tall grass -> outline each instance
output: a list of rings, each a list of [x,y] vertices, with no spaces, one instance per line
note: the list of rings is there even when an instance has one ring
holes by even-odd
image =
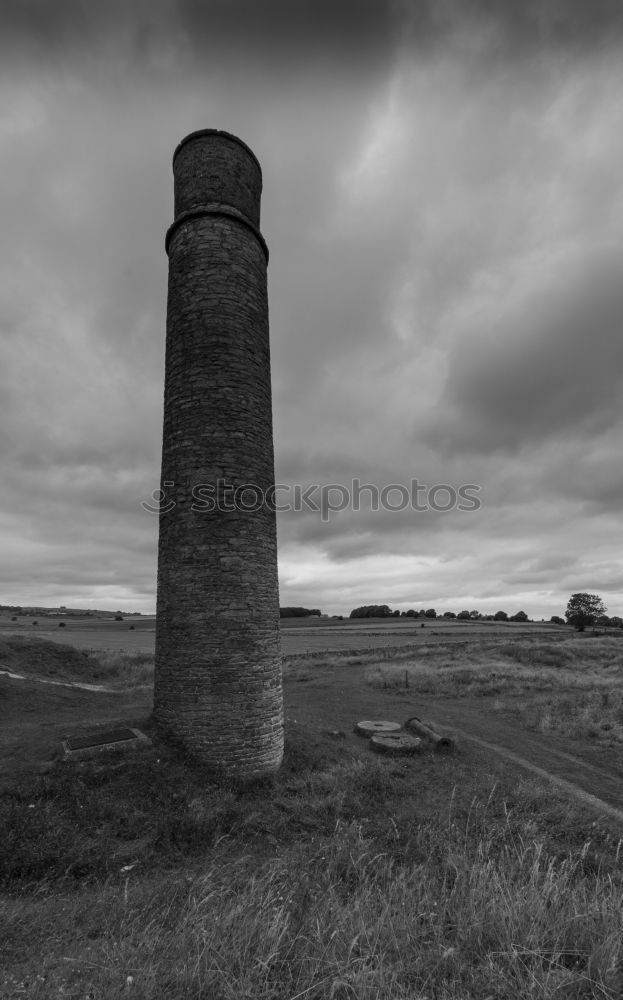
[[[92,649],[87,651],[89,662],[88,671],[90,679],[97,683],[114,688],[128,689],[148,686],[153,684],[154,666],[154,653],[127,653],[123,651],[103,650]]]
[[[0,868],[6,892],[0,899],[4,951],[0,963],[0,997],[42,1000],[57,996],[147,1000],[511,1000],[518,998],[620,1000],[623,993],[623,842],[601,820],[591,825],[583,809],[535,782],[521,781],[504,790],[478,771],[472,759],[421,756],[414,764],[316,747],[316,734],[290,736],[283,768],[274,780],[245,787],[220,785],[176,755],[145,747],[114,762],[91,761],[63,765],[1,797]],[[294,681],[319,667],[361,669],[370,685],[401,686],[407,677],[417,690],[431,682],[433,692],[524,690],[526,685],[550,684],[556,701],[561,677],[568,686],[569,718],[577,699],[598,699],[600,710],[621,711],[620,644],[609,638],[564,639],[560,642],[475,642],[403,652],[394,663],[386,651],[348,657],[298,658],[287,666]],[[148,655],[96,654],[89,679],[125,687],[149,678],[154,663]]]
[[[387,662],[372,657],[368,660],[364,676],[367,683],[373,687],[400,688],[408,684],[421,692],[450,695],[498,694],[517,695],[530,691],[574,690],[580,692],[606,692],[620,685],[623,691],[623,641],[618,637],[562,638],[557,642],[521,640],[513,643],[494,641],[469,642],[458,646],[452,645],[423,647],[416,656],[410,653]]]
[[[615,1000],[623,989],[621,962],[623,931],[623,880],[618,866],[620,841],[610,871],[590,863],[590,842],[557,858],[546,851],[537,820],[518,803],[501,814],[493,808],[494,790],[487,799],[474,798],[466,815],[455,810],[453,797],[438,819],[424,819],[406,827],[387,815],[382,840],[363,816],[335,819],[332,828],[318,835],[288,838],[266,856],[234,850],[227,834],[216,842],[201,865],[153,881],[140,876],[140,865],[99,886],[86,916],[83,896],[62,897],[64,911],[74,912],[89,930],[87,948],[64,951],[67,962],[38,963],[47,981],[29,996],[42,1000],[62,984],[65,992],[110,998],[246,1000],[351,1000],[450,1000],[582,997]],[[379,777],[387,788],[388,774],[380,762],[352,761],[333,770],[293,778],[292,793],[313,805],[315,799],[357,787],[361,795]],[[32,940],[47,932],[52,911],[50,902],[39,909],[18,898],[10,909],[15,939]]]
[[[614,744],[623,744],[623,684],[619,684],[616,688],[601,690],[576,692],[510,701],[498,698],[493,703],[494,710],[507,712],[517,717],[526,728],[544,733],[559,733],[576,739],[593,740]]]
[[[493,695],[493,710],[512,714],[527,728],[545,733],[551,732],[582,740],[596,740],[608,744],[623,744],[623,640],[619,635],[596,637],[573,636],[569,638],[563,635],[559,641],[550,641],[521,639],[516,642],[482,641],[453,645],[422,647],[415,657],[411,651],[387,661],[372,655],[363,663],[365,683],[373,687],[452,697]]]

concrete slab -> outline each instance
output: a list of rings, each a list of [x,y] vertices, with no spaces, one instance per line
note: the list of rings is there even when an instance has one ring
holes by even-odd
[[[151,740],[139,730],[133,727],[125,727],[109,730],[100,730],[84,736],[68,737],[62,741],[63,760],[86,758],[107,752],[124,750],[130,747],[151,745]]]

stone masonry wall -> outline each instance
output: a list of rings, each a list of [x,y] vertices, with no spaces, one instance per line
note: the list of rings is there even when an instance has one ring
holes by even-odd
[[[186,138],[174,156],[175,220],[167,236],[169,269],[162,476],[163,492],[176,506],[160,515],[154,716],[160,731],[216,770],[246,776],[277,770],[283,756],[283,722],[275,513],[268,504],[254,510],[218,510],[199,487],[222,480],[234,487],[253,484],[265,492],[274,482],[266,249],[258,229],[262,171],[247,146],[225,133],[206,130]]]

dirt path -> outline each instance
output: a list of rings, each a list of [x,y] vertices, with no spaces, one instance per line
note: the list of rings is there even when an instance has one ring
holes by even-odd
[[[460,736],[459,753],[466,740],[477,752],[478,766],[504,767],[553,782],[558,788],[591,806],[597,814],[607,815],[623,825],[623,747],[609,748],[524,730],[513,716],[492,711],[492,698],[437,698],[408,691],[374,689],[363,684],[361,667],[344,667],[336,669],[313,667],[305,679],[285,681],[286,730],[301,726],[317,736],[318,745],[328,741],[335,746],[335,732],[342,732],[345,743],[363,754],[371,752],[364,741],[354,733],[355,722],[367,718],[383,718],[403,723],[414,714]],[[147,690],[124,694],[37,684],[29,680],[14,680],[3,676],[0,688],[0,785],[17,775],[39,769],[52,759],[64,736],[82,734],[98,726],[142,725],[151,712],[151,692]]]
[[[29,678],[39,683],[62,687],[101,692],[111,692],[114,690],[103,685],[74,682],[59,681],[37,677]],[[12,672],[5,670],[0,670],[0,675],[5,676],[13,680],[20,680],[24,681],[29,679],[26,675]]]
[[[513,716],[492,711],[492,698],[437,698],[408,691],[386,691],[365,686],[362,682],[360,668],[343,667],[338,671],[319,671],[312,680],[286,682],[287,718],[291,724],[303,724],[323,731],[340,730],[351,745],[357,745],[360,740],[353,732],[355,721],[367,718],[382,718],[403,723],[412,715],[434,722],[440,729],[455,732],[461,742],[466,740],[482,749],[486,757],[502,759],[527,773],[553,782],[557,787],[623,824],[623,747],[612,749],[525,730]]]

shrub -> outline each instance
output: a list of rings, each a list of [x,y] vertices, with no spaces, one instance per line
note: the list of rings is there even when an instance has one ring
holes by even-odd
[[[377,618],[388,617],[392,615],[392,612],[388,605],[371,605],[367,606],[363,606],[352,610],[350,614],[350,618]]]
[[[280,607],[280,618],[297,617],[321,616],[321,611],[317,609],[310,609],[296,606],[298,607]]]

